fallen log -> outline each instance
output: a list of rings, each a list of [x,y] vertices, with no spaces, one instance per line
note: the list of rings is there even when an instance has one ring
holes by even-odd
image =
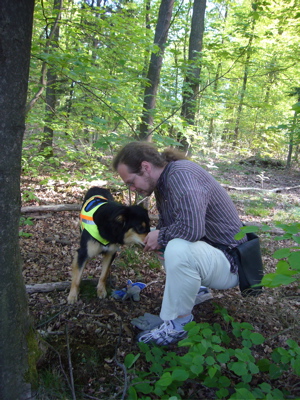
[[[62,204],[58,205],[49,205],[33,206],[29,206],[21,207],[21,213],[23,214],[27,213],[42,212],[46,212],[53,211],[51,212],[70,211],[80,211],[81,207],[81,204]]]
[[[26,285],[26,292],[31,294],[34,293],[45,293],[57,290],[58,291],[63,291],[70,288],[72,282],[68,281],[64,281],[66,282],[56,282],[37,284],[31,284]],[[81,281],[81,285],[85,285],[88,286],[88,285],[96,287],[98,283],[98,279],[84,279]]]
[[[81,209],[81,204],[64,204],[60,205],[51,205],[31,206],[21,207],[21,214],[32,213],[43,212],[47,212],[74,211],[80,211]],[[154,215],[150,215],[150,219],[153,220],[158,220],[158,216]],[[38,220],[41,216],[32,216],[32,218],[37,218]],[[49,218],[52,215],[48,215]]]
[[[277,193],[285,190],[291,190],[300,188],[300,185],[295,186],[291,187],[282,187],[270,189],[266,189],[253,187],[236,187],[225,184],[221,184],[221,186],[225,188],[230,190],[243,191],[256,191],[273,192]]]
[[[36,284],[26,285],[26,292],[31,294],[34,293],[42,293],[50,292],[55,290],[62,291],[66,289],[70,288],[71,282],[66,281],[68,282],[56,282],[50,283]]]

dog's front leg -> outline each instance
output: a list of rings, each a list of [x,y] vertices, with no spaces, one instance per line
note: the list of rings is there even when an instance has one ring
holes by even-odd
[[[79,265],[78,258],[78,252],[76,252],[76,254],[73,260],[72,267],[72,280],[70,292],[68,296],[68,304],[73,304],[77,302],[77,301],[82,274],[87,261],[87,259],[83,260],[85,261]]]
[[[106,297],[107,295],[106,284],[107,278],[109,274],[111,265],[113,260],[114,260],[117,250],[117,246],[113,245],[113,249],[109,249],[109,251],[105,253],[102,262],[102,269],[100,277],[98,282],[97,289],[97,293],[98,297],[102,299]]]

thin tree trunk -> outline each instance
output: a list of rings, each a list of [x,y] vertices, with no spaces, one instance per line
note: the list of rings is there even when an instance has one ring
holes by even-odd
[[[171,21],[174,0],[162,0],[161,2],[158,19],[155,32],[154,43],[159,47],[159,51],[156,53],[152,52],[147,77],[148,84],[145,88],[144,93],[142,120],[139,130],[139,139],[151,141],[152,137],[151,128],[153,125],[157,91],[159,86],[160,74],[162,66],[164,50],[167,39]]]
[[[292,126],[289,133],[289,149],[287,158],[286,169],[290,169],[291,167],[291,163],[293,150],[295,138],[295,131],[297,124],[298,111],[295,111],[293,119]],[[292,93],[289,94],[290,98],[291,97],[296,95],[298,100],[299,105],[300,103],[300,87],[295,87]],[[297,157],[297,153],[296,151],[296,155]]]
[[[213,141],[213,137],[215,132],[214,125],[214,117],[211,117],[209,126],[208,135],[208,145],[211,146]],[[217,68],[214,85],[213,86],[213,93],[215,93],[216,94],[218,90],[219,78],[221,70],[222,64],[223,63],[219,62]],[[223,30],[225,30],[226,23],[228,14],[228,5],[226,5],[226,7],[224,17]],[[224,45],[224,38],[222,38],[221,44]]]
[[[291,129],[289,133],[289,139],[288,154],[286,164],[286,168],[287,170],[291,169],[293,148],[294,144],[294,133],[297,121],[297,112],[295,112],[294,115]]]
[[[214,131],[214,117],[211,117],[209,126],[208,135],[208,145],[211,146],[213,141]],[[216,71],[215,81],[213,87],[213,92],[216,93],[217,93],[218,87],[219,78],[221,67],[222,64],[220,62],[217,67],[217,73]]]
[[[56,70],[49,66],[47,73],[46,101],[45,116],[45,124],[43,132],[43,139],[40,147],[40,151],[48,158],[53,156],[53,129],[51,126],[55,113],[56,104],[57,80],[57,75]],[[51,49],[58,49],[59,30],[59,23],[54,23],[52,28],[53,34],[53,39],[50,44]],[[60,18],[60,14],[62,9],[63,0],[54,0],[54,4],[53,9],[56,14],[57,12],[57,22]]]
[[[201,56],[203,40],[205,11],[206,9],[206,0],[194,0],[189,43],[189,56],[188,65],[189,65],[185,79],[183,90],[183,98],[181,114],[182,116],[189,125],[194,125],[195,121],[196,105],[200,84],[201,60]],[[184,136],[180,133],[179,138],[186,151],[189,145]]]
[[[250,36],[247,47],[245,65],[243,78],[243,82],[241,90],[239,103],[237,112],[237,116],[235,124],[233,145],[236,146],[238,142],[239,137],[240,123],[243,106],[247,85],[248,75],[250,63],[252,49],[252,45],[254,36],[254,32],[256,21],[252,16],[252,24]]]

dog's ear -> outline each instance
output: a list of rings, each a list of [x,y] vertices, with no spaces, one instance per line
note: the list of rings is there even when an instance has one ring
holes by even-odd
[[[125,216],[122,214],[120,214],[116,216],[115,221],[118,223],[123,225],[125,222]]]

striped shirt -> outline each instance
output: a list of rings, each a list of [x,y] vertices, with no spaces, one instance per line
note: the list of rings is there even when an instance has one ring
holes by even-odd
[[[245,242],[246,237],[239,241],[234,240],[234,235],[239,232],[242,225],[235,207],[231,199],[224,188],[206,171],[196,163],[188,160],[178,160],[167,164],[158,181],[154,192],[155,194],[159,216],[159,222],[157,228],[160,230],[158,238],[158,243],[164,248],[169,241],[175,238],[180,238],[192,242],[202,240],[216,247],[220,244],[235,247],[239,244]],[[237,273],[237,268],[231,256],[224,251],[224,253],[230,262],[231,266],[231,272]]]

